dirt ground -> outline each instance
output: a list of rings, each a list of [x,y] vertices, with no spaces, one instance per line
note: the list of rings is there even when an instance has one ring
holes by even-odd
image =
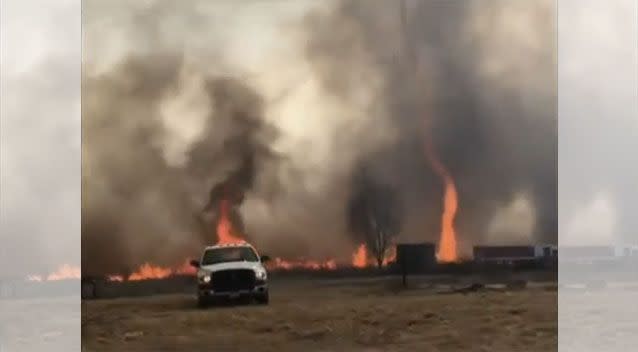
[[[555,288],[531,288],[519,290],[483,290],[466,294],[442,294],[433,289],[414,289],[402,290],[385,283],[357,284],[279,284],[271,288],[271,301],[268,306],[248,305],[213,307],[204,310],[196,308],[194,295],[177,295],[86,301],[82,301],[82,345],[84,351],[158,351],[169,350],[192,351],[474,351],[549,351],[557,349],[557,294]]]

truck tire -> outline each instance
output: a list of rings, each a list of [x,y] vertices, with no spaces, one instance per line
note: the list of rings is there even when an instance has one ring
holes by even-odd
[[[207,308],[209,306],[209,302],[207,298],[206,297],[198,296],[197,301],[197,307],[203,309],[203,308]]]
[[[255,297],[256,302],[261,305],[268,305],[269,303],[269,295],[267,291],[266,293],[259,295]]]

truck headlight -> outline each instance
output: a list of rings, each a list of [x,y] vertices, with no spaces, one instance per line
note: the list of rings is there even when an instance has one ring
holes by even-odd
[[[267,276],[267,274],[265,270],[257,270],[255,271],[256,279],[259,280],[266,280]]]
[[[202,283],[206,283],[206,284],[211,282],[211,275],[212,274],[203,272],[204,273],[198,273],[198,280]]]

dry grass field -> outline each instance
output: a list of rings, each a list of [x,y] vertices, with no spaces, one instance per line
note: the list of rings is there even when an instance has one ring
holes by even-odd
[[[278,284],[271,288],[271,301],[269,306],[246,305],[213,307],[204,310],[196,308],[194,297],[189,295],[171,295],[86,301],[82,302],[82,343],[84,351],[159,351],[168,350],[191,351],[484,351],[549,351],[557,349],[557,294],[555,288],[532,288],[517,290],[482,290],[465,294],[458,293],[442,294],[433,289],[416,289],[401,290],[386,282],[374,282],[363,284],[325,284],[296,282]]]
[[[38,351],[76,351],[81,342],[79,334],[81,314],[80,305],[80,296],[72,296],[51,298],[21,299],[8,300],[0,299],[0,352],[17,351],[23,352]]]

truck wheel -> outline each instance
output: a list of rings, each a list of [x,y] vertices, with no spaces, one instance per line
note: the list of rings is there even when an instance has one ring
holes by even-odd
[[[197,303],[198,308],[207,308],[209,304],[208,300],[204,297],[200,296],[198,296]]]
[[[256,302],[261,305],[268,305],[269,303],[269,294],[267,293],[263,294],[256,297]]]

